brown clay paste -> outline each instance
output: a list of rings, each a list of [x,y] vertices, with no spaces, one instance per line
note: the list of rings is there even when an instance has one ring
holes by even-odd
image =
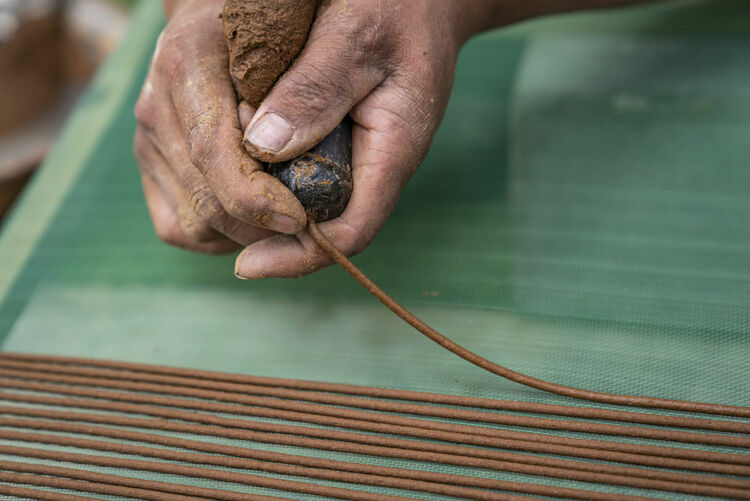
[[[305,44],[314,15],[316,4],[315,0],[276,0],[272,2],[265,0],[227,0],[223,11],[224,33],[228,44],[230,60],[230,73],[234,77],[236,88],[241,98],[257,108],[275,82],[291,65]]]

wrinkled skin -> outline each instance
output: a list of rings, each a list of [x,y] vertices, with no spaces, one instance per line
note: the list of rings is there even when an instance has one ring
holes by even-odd
[[[290,159],[308,150],[349,114],[353,120],[353,161],[354,193],[342,216],[320,225],[323,232],[348,256],[362,251],[371,242],[393,209],[401,191],[426,154],[446,108],[459,49],[468,38],[483,30],[547,12],[630,3],[623,0],[578,1],[442,0],[322,0],[306,46],[291,69],[283,75],[256,111],[246,103],[238,103],[228,72],[228,57],[219,16],[224,0],[167,0],[164,4],[171,19],[159,39],[152,63],[135,111],[138,125],[135,137],[135,153],[141,170],[144,192],[157,235],[167,243],[200,252],[223,253],[245,248],[237,258],[235,272],[242,278],[299,277],[331,264],[329,259],[304,231],[306,216],[301,205],[279,181],[265,173],[253,157],[275,162]],[[275,133],[263,123],[276,125]]]

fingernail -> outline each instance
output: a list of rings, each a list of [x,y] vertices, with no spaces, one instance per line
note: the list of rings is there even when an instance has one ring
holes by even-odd
[[[236,277],[242,280],[254,280],[264,278],[264,276],[257,268],[257,263],[255,263],[255,257],[252,253],[248,253],[246,248],[236,259],[234,272]]]
[[[240,264],[242,260],[245,253],[243,252],[236,258],[234,270],[234,274],[238,279],[243,280],[250,280],[249,278],[244,276],[240,274]]]
[[[280,151],[291,139],[293,132],[289,123],[281,116],[275,113],[266,113],[255,123],[247,133],[246,140],[258,149],[273,151]]]
[[[269,226],[275,231],[288,234],[297,234],[300,230],[300,224],[291,217],[279,214],[273,214],[270,219],[270,223]]]

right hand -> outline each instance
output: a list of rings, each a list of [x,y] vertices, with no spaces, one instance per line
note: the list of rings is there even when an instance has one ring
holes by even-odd
[[[286,160],[310,148],[350,111],[355,123],[353,150],[354,194],[343,216],[320,227],[347,256],[363,250],[382,226],[410,175],[424,156],[442,116],[450,90],[456,54],[462,42],[478,31],[543,13],[576,8],[634,3],[639,0],[576,0],[512,2],[505,0],[400,1],[386,0],[380,2],[328,0],[319,4],[319,14],[307,45],[292,69],[283,76],[256,112],[238,105],[228,70],[228,57],[220,15],[225,0],[164,0],[171,19],[159,39],[148,75],[136,107],[135,154],[141,169],[145,196],[157,234],[168,243],[197,251],[220,253],[247,247],[237,260],[237,274],[247,278],[300,276],[330,264],[330,259],[302,231],[307,223],[305,211],[295,196],[246,152],[242,144],[243,130],[249,125],[248,138],[264,116],[284,116],[296,124],[281,146],[266,148],[253,140],[255,156],[266,161]]]
[[[261,165],[249,156],[242,145],[243,132],[240,127],[236,98],[228,72],[228,56],[219,15],[225,0],[189,0],[180,3],[158,41],[149,72],[136,105],[137,126],[134,149],[141,170],[144,192],[154,226],[159,237],[167,243],[197,251],[211,253],[231,252],[278,233],[295,234],[306,226],[306,217],[303,207],[290,191],[275,178],[263,172]]]

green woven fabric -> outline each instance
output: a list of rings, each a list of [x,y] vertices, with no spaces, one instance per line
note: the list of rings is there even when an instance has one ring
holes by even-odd
[[[355,262],[388,292],[443,333],[492,360],[539,378],[596,390],[745,405],[750,405],[750,62],[750,5],[744,0],[672,1],[639,8],[545,19],[477,38],[462,51],[449,110],[428,156],[377,239]],[[467,364],[416,333],[381,306],[337,267],[297,280],[238,281],[233,275],[233,257],[206,257],[171,248],[157,241],[148,218],[131,149],[134,121],[132,111],[162,19],[156,2],[142,2],[126,41],[98,76],[42,170],[4,228],[0,240],[0,339],[4,350],[109,358],[264,375],[544,402],[572,402],[504,381]],[[638,493],[634,489],[599,488],[613,492]],[[437,471],[460,471],[435,465]]]

